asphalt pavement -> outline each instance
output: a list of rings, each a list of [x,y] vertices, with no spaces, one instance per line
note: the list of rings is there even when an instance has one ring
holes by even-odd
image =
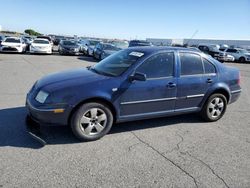
[[[88,66],[96,63],[92,58],[81,56],[40,55],[18,54],[0,54],[0,187],[182,187],[211,187],[250,188],[250,182],[250,64],[227,63],[232,66],[237,67],[241,70],[241,83],[243,91],[240,98],[236,103],[229,105],[226,113],[222,119],[213,123],[205,123],[195,114],[125,123],[114,125],[110,133],[101,139],[93,142],[79,142],[72,134],[68,127],[42,127],[42,133],[48,144],[43,146],[26,132],[25,121],[26,110],[24,106],[26,94],[36,80],[49,73],[75,68]]]

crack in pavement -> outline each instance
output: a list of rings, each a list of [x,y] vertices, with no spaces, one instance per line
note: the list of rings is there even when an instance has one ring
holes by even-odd
[[[139,142],[134,144],[133,144],[128,147],[128,151],[130,152],[134,146],[141,144]]]
[[[192,178],[193,181],[196,187],[197,188],[198,188],[198,185],[196,180],[191,174],[186,171],[180,166],[170,159],[168,158],[152,146],[148,143],[143,140],[137,135],[134,132],[130,131],[131,133],[132,134],[142,143],[148,147],[150,148],[157,153],[166,160],[173,164],[176,167],[184,173],[189,177]]]
[[[222,177],[219,176],[212,168],[212,167],[200,159],[192,155],[188,152],[179,152],[182,154],[186,154],[190,156],[192,158],[199,161],[201,163],[211,170],[211,171],[216,177],[222,181],[227,188],[231,188],[229,186]]]

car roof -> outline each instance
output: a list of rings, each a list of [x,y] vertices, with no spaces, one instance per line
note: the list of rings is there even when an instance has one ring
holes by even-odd
[[[163,51],[182,51],[197,52],[197,50],[188,48],[180,47],[163,46],[141,46],[143,47],[139,46],[141,47],[129,47],[129,49],[131,49],[145,52],[149,53],[153,53]]]

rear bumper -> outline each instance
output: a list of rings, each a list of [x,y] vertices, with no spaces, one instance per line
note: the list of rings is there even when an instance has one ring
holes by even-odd
[[[233,102],[237,101],[240,96],[242,90],[240,89],[238,90],[231,91],[231,97],[229,103],[233,103]]]
[[[70,107],[66,105],[58,106],[50,108],[38,108],[31,104],[32,103],[28,100],[26,100],[26,107],[28,111],[28,114],[32,120],[36,122],[40,125],[45,126],[66,126],[68,123],[68,119],[70,115],[71,109]],[[56,110],[56,109],[63,109],[63,112],[58,113],[54,111]]]

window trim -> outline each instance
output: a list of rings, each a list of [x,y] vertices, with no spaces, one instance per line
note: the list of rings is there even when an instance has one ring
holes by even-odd
[[[173,78],[176,77],[176,60],[177,60],[175,51],[171,50],[165,50],[167,51],[162,51],[155,53],[154,53],[150,55],[141,62],[134,70],[134,72],[138,72],[136,71],[148,60],[152,57],[156,55],[158,55],[168,53],[173,53],[173,59],[174,57],[173,64],[173,75],[171,76],[165,76],[154,78],[147,78],[146,81],[149,80],[157,80],[169,78]]]
[[[215,65],[210,61],[206,58],[201,56],[204,70],[204,75],[211,75],[212,76],[217,75],[218,71],[217,73],[217,69]],[[215,73],[206,73],[205,66],[203,59],[204,59],[210,63],[214,68],[215,69]]]

